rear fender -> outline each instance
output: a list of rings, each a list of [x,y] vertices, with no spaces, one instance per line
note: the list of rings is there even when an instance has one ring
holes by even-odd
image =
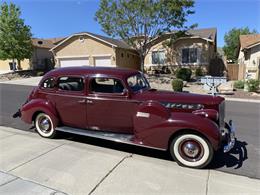
[[[217,125],[211,120],[192,113],[188,113],[176,112],[171,113],[169,109],[166,108],[158,102],[151,101],[141,104],[138,109],[137,113],[134,117],[134,130],[137,140],[143,144],[146,145],[167,150],[169,141],[176,135],[185,131],[188,130],[201,134],[209,140],[215,150],[219,149],[220,139],[220,133]]]
[[[58,118],[58,114],[55,108],[51,102],[43,99],[34,99],[32,100],[31,100],[22,106],[21,111],[21,119],[25,122],[30,124],[32,123],[35,116],[35,114],[40,113],[38,112],[43,112],[49,115],[51,118],[53,122],[54,127],[56,127],[57,126],[59,121]]]

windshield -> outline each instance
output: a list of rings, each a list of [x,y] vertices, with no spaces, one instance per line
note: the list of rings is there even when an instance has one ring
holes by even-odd
[[[135,92],[141,90],[150,88],[150,86],[148,82],[144,76],[144,75],[139,73],[139,74],[134,75],[129,77],[127,80],[128,86]]]

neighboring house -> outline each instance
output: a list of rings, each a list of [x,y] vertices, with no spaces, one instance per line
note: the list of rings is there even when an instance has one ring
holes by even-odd
[[[248,35],[240,35],[240,47],[238,56],[239,72],[239,79],[260,79],[260,34],[252,34]]]
[[[44,39],[33,38],[32,40],[33,48],[33,53],[31,59],[26,59],[20,62],[16,61],[15,59],[15,64],[16,70],[32,70],[30,69],[43,70],[50,69],[54,64],[53,55],[49,50],[52,48],[62,40],[65,38]],[[11,71],[13,69],[12,60],[12,59],[8,60],[0,60],[0,72],[2,72],[2,73]]]
[[[34,38],[32,40],[34,48],[33,54],[31,59],[30,61],[31,65],[31,69],[42,70],[50,69],[54,66],[54,62],[52,53],[49,50],[55,46],[55,41],[54,41],[50,39],[42,39]]]
[[[145,68],[149,70],[149,67],[160,66],[160,65],[165,66],[170,66],[174,67],[187,66],[195,67],[202,66],[207,67],[212,59],[216,58],[217,50],[217,32],[216,28],[210,28],[206,29],[199,29],[187,31],[186,36],[177,39],[170,45],[166,46],[165,43],[169,42],[169,38],[171,37],[174,32],[165,35],[158,38],[153,41],[154,43],[145,59]]]
[[[87,32],[83,32],[81,33],[77,33],[70,36],[62,41],[50,50],[53,52],[55,60],[56,67],[79,66],[96,66],[119,67],[123,67],[135,69],[140,69],[140,59],[137,51],[132,48],[123,41],[114,39],[91,33]]]

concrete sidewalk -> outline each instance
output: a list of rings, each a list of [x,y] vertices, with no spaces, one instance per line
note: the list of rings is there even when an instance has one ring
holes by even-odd
[[[260,180],[256,180],[245,177],[233,175],[213,170],[198,170],[185,168],[178,166],[175,162],[133,154],[88,144],[62,139],[46,139],[42,138],[35,133],[28,132],[0,126],[0,194],[51,194],[64,193],[73,195],[98,194],[205,194],[260,194]]]

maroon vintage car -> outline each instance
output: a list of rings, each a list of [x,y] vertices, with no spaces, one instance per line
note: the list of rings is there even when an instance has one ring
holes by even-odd
[[[205,167],[212,159],[214,151],[221,149],[228,153],[233,147],[235,143],[234,127],[231,120],[225,124],[225,101],[223,97],[165,91],[161,91],[151,88],[145,76],[140,72],[134,70],[110,68],[78,67],[71,68],[61,68],[51,71],[45,75],[37,87],[32,91],[27,100],[15,116],[20,116],[23,121],[27,123],[34,123],[37,131],[42,137],[49,138],[53,138],[58,131],[67,132],[125,143],[140,146],[162,150],[169,151],[172,157],[180,164],[188,167],[199,168]]]

